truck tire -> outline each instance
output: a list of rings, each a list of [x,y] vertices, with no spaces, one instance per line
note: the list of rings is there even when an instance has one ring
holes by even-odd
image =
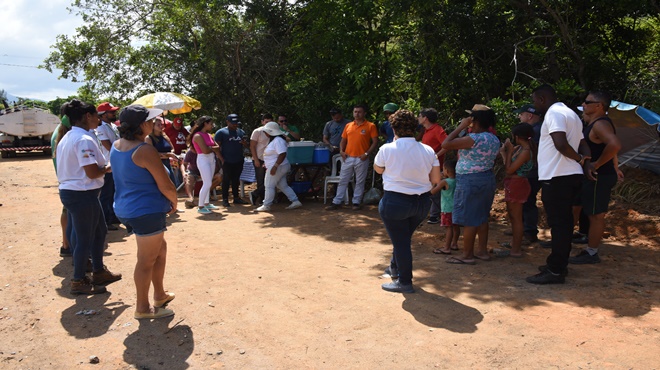
[[[1,159],[2,158],[9,158],[10,156],[9,157],[9,152],[5,151],[4,151],[0,152]]]
[[[52,149],[48,148],[50,149],[44,149],[43,152],[44,156],[47,156],[52,157]]]

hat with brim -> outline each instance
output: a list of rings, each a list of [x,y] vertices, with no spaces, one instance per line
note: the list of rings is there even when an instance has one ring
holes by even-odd
[[[278,136],[283,134],[283,132],[278,124],[278,123],[272,121],[267,123],[266,123],[263,128],[264,132],[271,136]]]
[[[475,104],[472,108],[471,110],[465,110],[466,112],[470,114],[474,111],[482,111],[491,110],[491,108],[485,105],[481,104]]]
[[[156,117],[162,114],[163,110],[156,108],[147,108],[141,105],[130,105],[122,109],[122,110],[119,116],[120,123],[127,123],[133,125],[139,125]]]
[[[338,108],[334,107],[330,109],[329,113],[333,115],[338,113],[342,113],[341,112]]]
[[[538,115],[538,113],[532,104],[526,104],[521,107],[512,111],[517,114],[518,114],[526,112]]]

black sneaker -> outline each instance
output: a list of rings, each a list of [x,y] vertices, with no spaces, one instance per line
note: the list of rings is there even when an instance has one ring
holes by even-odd
[[[115,231],[119,229],[118,228],[116,225],[112,224],[107,224],[107,230],[111,231]]]
[[[361,210],[362,208],[363,207],[359,204],[353,204],[352,206],[352,210]]]
[[[573,257],[570,257],[568,262],[572,264],[593,264],[600,263],[601,261],[597,253],[593,255],[590,255],[586,250],[582,250],[579,254]]]
[[[560,274],[555,274],[546,269],[545,271],[535,275],[525,278],[528,283],[544,285],[545,284],[563,284],[565,281],[565,277]]]
[[[572,241],[572,243],[579,244],[588,244],[588,238],[587,236],[583,236],[579,238],[574,238]]]
[[[399,276],[398,269],[390,266],[384,270],[385,275],[389,275],[392,279],[398,279]]]
[[[63,257],[72,257],[72,253],[71,248],[67,248],[61,247],[60,250],[60,256]]]
[[[541,265],[543,266],[539,266],[538,269],[540,272],[544,272],[548,271],[548,266],[546,265]],[[559,272],[559,274],[565,277],[568,275],[568,269],[566,268]]]
[[[228,201],[224,200],[223,201],[223,206],[229,208],[227,207],[231,207],[230,203]]]
[[[244,199],[239,198],[235,198],[233,202],[235,204],[249,204],[249,202],[242,200]]]
[[[430,217],[427,222],[427,224],[436,224],[440,223],[440,221],[439,217]]]
[[[539,244],[542,248],[552,248],[552,244],[551,240],[547,241],[539,241],[538,245]]]
[[[404,285],[400,283],[398,279],[397,280],[387,283],[382,284],[381,286],[383,290],[391,292],[404,293],[414,293],[414,289],[412,284],[410,284]]]
[[[332,204],[326,207],[325,206],[325,210],[336,210],[340,208],[342,206],[339,204],[332,203]]]

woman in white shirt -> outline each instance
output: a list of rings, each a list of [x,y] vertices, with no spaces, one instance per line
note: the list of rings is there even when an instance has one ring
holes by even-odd
[[[263,205],[256,209],[257,212],[270,211],[276,194],[276,187],[282,191],[292,203],[285,209],[294,209],[302,206],[295,193],[288,184],[286,176],[291,167],[286,157],[287,151],[287,143],[284,134],[277,123],[273,122],[269,122],[264,126],[263,130],[270,139],[270,142],[264,151],[264,164],[266,168],[265,187],[265,197]]]
[[[393,292],[406,293],[414,292],[412,281],[412,260],[411,241],[413,233],[429,212],[430,206],[430,189],[441,181],[440,165],[433,149],[427,145],[417,142],[415,136],[418,123],[416,116],[408,110],[399,110],[390,117],[390,123],[395,135],[395,140],[380,147],[374,162],[374,170],[383,176],[384,194],[379,204],[379,212],[393,245],[393,255],[389,267],[384,271],[391,276],[393,281],[382,285],[382,289]]]
[[[104,285],[120,280],[122,274],[112,274],[103,263],[103,251],[107,229],[99,198],[100,191],[104,183],[103,176],[111,170],[101,151],[96,138],[89,133],[100,124],[95,106],[93,106],[75,99],[65,105],[63,109],[73,128],[63,136],[57,147],[57,170],[60,198],[67,211],[68,219],[67,237],[73,247],[74,271],[70,292],[74,294],[95,294],[107,292]],[[93,269],[92,278],[86,276],[87,260],[91,256]]]

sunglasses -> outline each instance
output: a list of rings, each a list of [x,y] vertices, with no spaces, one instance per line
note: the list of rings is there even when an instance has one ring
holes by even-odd
[[[278,122],[282,123],[287,122],[287,120],[279,120]]]
[[[600,103],[601,102],[597,101],[584,100],[583,104],[587,105],[596,103]]]

